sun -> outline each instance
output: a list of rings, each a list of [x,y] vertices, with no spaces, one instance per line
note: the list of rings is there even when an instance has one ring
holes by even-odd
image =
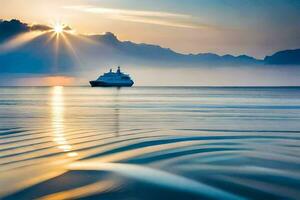
[[[56,34],[59,34],[63,32],[64,30],[64,26],[61,24],[55,24],[54,28],[53,29]]]

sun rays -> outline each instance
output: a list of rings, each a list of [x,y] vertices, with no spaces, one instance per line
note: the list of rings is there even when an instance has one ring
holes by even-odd
[[[59,22],[54,22],[47,25],[41,25],[27,24],[28,30],[24,32],[20,33],[0,44],[0,55],[3,54],[12,52],[13,53],[15,49],[19,49],[27,56],[36,59],[42,59],[41,62],[46,63],[47,61],[47,67],[43,76],[53,78],[43,80],[42,85],[69,85],[71,81],[60,77],[65,77],[65,74],[72,73],[70,77],[74,75],[76,69],[80,69],[86,61],[82,59],[86,56],[85,47],[92,44],[99,45],[99,41],[94,39],[89,35],[85,35],[77,33],[66,24]]]
[[[81,40],[80,39],[75,32],[75,31],[68,26],[62,23],[57,22],[52,24],[52,30],[51,30],[47,40],[46,39],[45,45],[49,44],[49,43],[53,46],[54,56],[54,63],[55,63],[52,70],[53,73],[57,73],[59,70],[59,60],[60,54],[70,56],[73,62],[74,60],[75,65],[80,65],[81,62],[77,51],[74,42],[77,39]]]
[[[12,50],[28,43],[38,37],[42,35],[43,33],[39,31],[35,31],[33,32],[29,32],[20,34],[8,41],[2,44],[0,44],[0,51],[2,52],[6,52]]]

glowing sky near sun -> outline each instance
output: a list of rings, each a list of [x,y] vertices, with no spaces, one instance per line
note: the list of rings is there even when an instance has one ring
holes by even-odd
[[[183,1],[175,0],[155,1],[141,0],[137,1],[133,0],[47,0],[1,0],[0,18],[6,19],[17,18],[30,23],[50,24],[59,21],[70,26],[80,33],[100,33],[108,31],[113,32],[121,39],[162,45],[183,53],[213,52],[221,54],[247,54],[261,58],[278,50],[296,48],[300,46],[300,13],[300,1],[294,0],[248,0],[244,1],[230,0],[189,0]]]

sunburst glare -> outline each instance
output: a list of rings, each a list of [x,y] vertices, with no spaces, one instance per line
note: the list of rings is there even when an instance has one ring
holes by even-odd
[[[56,34],[59,34],[63,32],[64,30],[64,25],[59,23],[55,24],[55,25],[53,29]]]
[[[82,35],[78,34],[71,28],[67,25],[63,23],[59,22],[54,22],[52,23],[51,24],[52,30],[51,30],[45,43],[46,44],[50,43],[53,49],[54,55],[53,53],[53,58],[54,64],[52,67],[52,72],[58,72],[59,70],[60,55],[63,54],[69,58],[72,59],[73,64],[74,62],[74,67],[78,67],[83,64],[82,63],[82,62],[79,55],[81,55],[76,51],[79,49],[77,45],[79,40],[91,44],[91,43],[95,44],[99,43]]]

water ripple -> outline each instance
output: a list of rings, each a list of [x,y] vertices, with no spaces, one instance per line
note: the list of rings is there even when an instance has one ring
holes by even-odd
[[[300,88],[196,88],[140,87],[117,90],[110,88],[68,87],[49,87],[36,88],[0,88],[0,198],[9,200],[22,199],[174,199],[299,199],[300,193],[300,122]]]

